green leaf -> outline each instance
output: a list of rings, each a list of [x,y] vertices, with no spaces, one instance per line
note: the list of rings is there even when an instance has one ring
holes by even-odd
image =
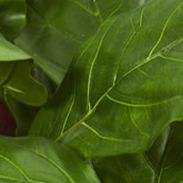
[[[1,147],[0,152],[0,181],[4,183],[79,183],[99,183],[99,182],[95,174],[90,165],[85,162],[77,153],[67,147],[63,145],[56,144],[42,138],[35,138],[31,137],[23,138],[10,138],[0,137],[0,144]]]
[[[46,102],[47,98],[47,92],[44,86],[33,78],[31,75],[32,67],[33,67],[33,63],[30,56],[19,48],[14,45],[6,40],[1,34],[0,36],[0,86],[4,91],[5,95],[7,93],[9,94],[18,100],[25,104],[36,106],[42,105]]]
[[[26,62],[19,62],[14,66],[14,70],[12,74],[11,73],[11,77],[6,84],[3,85],[4,90],[6,94],[6,92],[19,101],[20,101],[25,104],[33,106],[37,106],[45,104],[48,96],[46,88],[40,83],[31,76],[32,66],[32,62],[28,61]]]
[[[183,163],[182,151],[183,143],[182,139],[183,137],[182,133],[183,127],[182,123],[176,123],[172,125],[171,130],[168,129],[161,135],[153,145],[153,146],[147,154],[124,155],[99,159],[94,161],[94,165],[97,173],[102,182],[109,183],[117,182],[120,183],[177,183],[183,181]]]
[[[25,20],[26,18],[25,14],[26,14],[25,0],[0,0],[0,32],[2,32],[8,39],[12,40],[16,38],[22,30],[25,24]]]
[[[42,68],[48,75],[54,81],[59,85],[62,81],[74,56],[78,51],[83,42],[90,38],[94,34],[98,28],[101,23],[108,17],[120,12],[126,11],[131,8],[139,6],[139,0],[132,0],[128,1],[122,0],[112,0],[114,1],[106,0],[102,0],[98,1],[92,0],[67,0],[63,1],[59,0],[54,0],[54,2],[47,0],[27,0],[27,7],[28,11],[27,14],[27,24],[25,30],[15,42],[22,47],[34,57],[36,64]]]
[[[98,175],[99,179],[104,183],[156,183],[155,180],[155,173],[152,169],[152,168],[149,164],[145,156],[140,154],[131,155],[127,154],[129,155],[124,155],[112,157],[102,158],[104,159],[99,159],[94,161],[94,166]]]
[[[16,132],[16,136],[23,136],[27,135],[33,120],[36,114],[37,111],[38,110],[33,107],[25,105],[19,102],[9,95],[6,95],[5,101],[9,108],[16,122],[16,127],[17,125]]]
[[[14,61],[12,62],[17,61],[20,60],[18,61],[24,60],[31,59],[30,55],[29,55],[16,46],[9,42],[0,34],[0,62],[5,62],[10,61],[8,62]]]
[[[167,140],[166,146],[165,146],[163,154],[159,157],[161,158],[159,170],[157,176],[157,181],[160,183],[173,183],[182,182],[183,180],[183,159],[182,154],[183,140],[182,142],[183,134],[182,136],[183,125],[180,123],[178,123],[173,125],[169,133],[169,136]]]
[[[148,2],[140,9],[108,19],[100,28],[95,37],[92,39],[73,63],[72,67],[54,101],[40,112],[36,118],[30,133],[45,135],[70,144],[88,157],[114,155],[124,153],[133,153],[141,151],[149,147],[166,126],[173,121],[178,121],[183,119],[183,115],[182,111],[183,105],[182,91],[183,91],[182,79],[183,73],[183,28],[182,24],[183,14],[183,5],[182,0],[168,0],[165,4],[163,0],[154,0]]]

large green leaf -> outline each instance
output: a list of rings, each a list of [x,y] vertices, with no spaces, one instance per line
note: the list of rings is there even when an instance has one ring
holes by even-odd
[[[9,94],[15,98],[23,103],[30,105],[36,106],[41,105],[45,103],[47,99],[47,92],[44,86],[32,77],[31,73],[33,65],[33,63],[30,56],[19,48],[14,45],[6,40],[1,34],[0,37],[0,88],[4,90],[4,94]]]
[[[25,24],[26,16],[25,17],[26,13],[25,0],[0,0],[0,32],[2,32],[8,39],[12,40],[16,38],[19,34],[23,28]]]
[[[95,168],[102,182],[109,183],[119,182],[117,183],[179,183],[183,181],[183,158],[182,154],[183,140],[182,142],[183,136],[182,132],[183,130],[183,126],[180,122],[176,124],[172,125],[171,130],[167,129],[157,140],[153,145],[153,146],[149,152],[145,154],[125,155],[100,159],[94,161]]]
[[[88,163],[85,162],[77,153],[63,145],[53,143],[50,141],[40,138],[9,138],[1,137],[0,140],[0,182],[7,183],[99,183],[99,182],[94,172]]]
[[[120,15],[115,18],[110,18],[102,25],[94,38],[92,39],[73,63],[71,70],[54,101],[40,112],[35,121],[30,134],[41,134],[68,143],[78,149],[87,156],[94,156],[113,155],[123,153],[133,153],[147,149],[166,126],[173,121],[179,120],[183,119],[183,115],[182,111],[183,105],[183,87],[182,83],[183,75],[183,10],[183,4],[182,0],[168,0],[165,4],[163,0],[153,0],[140,9],[129,13]]]
[[[41,67],[57,84],[60,84],[63,79],[72,60],[74,55],[79,49],[82,43],[94,34],[98,28],[99,25],[108,17],[120,12],[126,11],[131,8],[139,6],[139,0],[127,0],[129,1],[121,0],[101,0],[97,1],[93,0],[53,0],[55,1],[47,0],[27,0],[27,7],[28,11],[27,16],[27,24],[25,30],[21,35],[15,42],[27,51],[34,56],[37,65]]]

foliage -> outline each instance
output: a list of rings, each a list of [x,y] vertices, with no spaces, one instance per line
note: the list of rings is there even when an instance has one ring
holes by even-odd
[[[183,4],[182,0],[131,0],[127,1],[123,0],[57,0],[53,1],[49,0],[0,0],[0,96],[5,101],[12,113],[17,123],[16,137],[11,138],[5,137],[0,138],[1,147],[0,152],[0,180],[6,183],[15,182],[34,182],[93,183],[178,183],[183,181],[182,147],[183,93]]]

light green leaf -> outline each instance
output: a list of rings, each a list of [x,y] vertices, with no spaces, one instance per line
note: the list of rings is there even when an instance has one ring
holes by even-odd
[[[24,60],[31,59],[30,55],[29,55],[16,46],[9,42],[0,34],[0,62],[15,61],[19,61]]]
[[[0,182],[7,183],[99,183],[99,182],[95,174],[90,165],[85,162],[77,153],[67,147],[63,145],[57,144],[42,138],[33,138],[29,137],[25,138],[10,138],[0,137],[0,165]]]
[[[98,28],[101,23],[108,17],[121,12],[126,11],[135,7],[139,6],[139,0],[112,0],[114,1],[106,0],[101,0],[97,1],[93,0],[54,0],[54,2],[49,0],[27,0],[27,7],[28,11],[27,16],[27,24],[25,30],[15,42],[22,47],[34,57],[36,64],[42,68],[48,75],[54,81],[59,85],[62,81],[74,56],[78,51],[83,42],[90,38],[94,34]]]
[[[25,104],[36,106],[42,105],[46,102],[47,98],[47,92],[44,86],[33,78],[31,75],[32,67],[33,67],[33,63],[30,56],[19,48],[14,45],[6,40],[1,34],[0,36],[0,87],[4,90],[4,94],[8,93],[9,94],[18,100]]]
[[[183,28],[182,24],[183,14],[183,4],[182,0],[168,0],[165,4],[163,0],[154,0],[149,2],[142,8],[129,13],[120,15],[114,18],[110,18],[102,25],[94,38],[92,39],[73,63],[71,70],[54,101],[40,112],[36,118],[30,133],[45,135],[69,144],[78,149],[87,157],[113,155],[124,153],[132,153],[141,151],[148,148],[167,125],[173,121],[182,120],[183,116],[182,110],[183,106],[183,87],[182,83],[183,75]],[[58,106],[57,111],[51,108]]]
[[[5,92],[6,94],[6,92],[19,101],[20,101],[25,104],[33,106],[37,106],[45,104],[47,100],[48,94],[46,88],[40,83],[31,76],[32,66],[32,62],[28,61],[26,62],[20,62],[16,63],[14,67],[14,71],[12,72],[11,77],[3,86]]]

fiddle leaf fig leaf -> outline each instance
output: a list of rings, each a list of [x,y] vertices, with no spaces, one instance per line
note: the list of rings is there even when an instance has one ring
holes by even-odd
[[[100,25],[106,18],[125,11],[140,6],[139,0],[112,0],[114,1],[106,0],[102,0],[98,1],[92,0],[67,0],[63,1],[59,0],[54,0],[54,4],[51,0],[27,0],[27,22],[25,30],[20,34],[19,38],[16,39],[16,43],[28,52],[34,57],[36,64],[44,70],[47,74],[55,83],[60,84],[65,76],[66,73],[74,56],[78,51],[83,42],[90,38],[97,30]]]
[[[183,87],[182,83],[183,69],[183,28],[182,24],[183,14],[183,4],[182,0],[168,0],[165,4],[163,0],[148,1],[143,7],[124,14],[109,18],[102,24],[94,37],[84,47],[79,56],[74,60],[70,70],[54,101],[40,111],[35,120],[30,133],[42,135],[50,137],[71,145],[88,157],[115,155],[123,153],[134,153],[148,149],[155,139],[162,131],[167,126],[174,121],[179,121],[183,119],[183,115],[182,111],[183,105]],[[56,111],[55,106],[59,106]]]
[[[93,163],[97,174],[101,182],[110,183],[114,183],[112,182],[119,183],[155,183],[155,173],[146,158],[143,154],[135,154],[131,155],[127,154],[128,155],[123,155],[111,157],[108,157],[96,160],[95,159]]]
[[[149,151],[146,153],[122,155],[113,157],[109,157],[100,159],[95,159],[93,162],[96,171],[101,181],[101,182],[110,183],[116,182],[121,183],[157,183],[155,182],[162,183],[175,183],[183,181],[183,164],[182,149],[183,143],[182,139],[183,137],[182,133],[183,127],[182,123],[174,123],[170,128],[166,129],[162,135],[157,139]],[[155,160],[159,160],[156,162],[155,164]]]
[[[30,56],[19,48],[14,45],[6,40],[1,34],[0,36],[0,85],[1,89],[3,89],[5,94],[7,93],[9,94],[21,102],[25,104],[36,106],[37,106],[41,105],[45,103],[47,99],[47,92],[44,86],[33,78],[31,75],[32,67],[33,67],[33,63]]]
[[[17,136],[25,136],[11,138],[0,136],[0,182],[7,183],[121,183],[183,183],[183,157],[182,153],[183,141],[183,81],[183,0],[177,0],[109,0],[0,0],[0,93],[1,103],[0,130],[3,135],[15,135],[15,127]]]
[[[63,145],[57,144],[42,138],[24,137],[26,138],[10,138],[0,137],[0,144],[1,147],[0,152],[0,181],[4,183],[8,183],[12,182],[21,183],[33,182],[40,183],[78,183],[76,182],[85,183],[99,183],[99,181],[89,164],[84,161],[77,153],[67,147]]]

